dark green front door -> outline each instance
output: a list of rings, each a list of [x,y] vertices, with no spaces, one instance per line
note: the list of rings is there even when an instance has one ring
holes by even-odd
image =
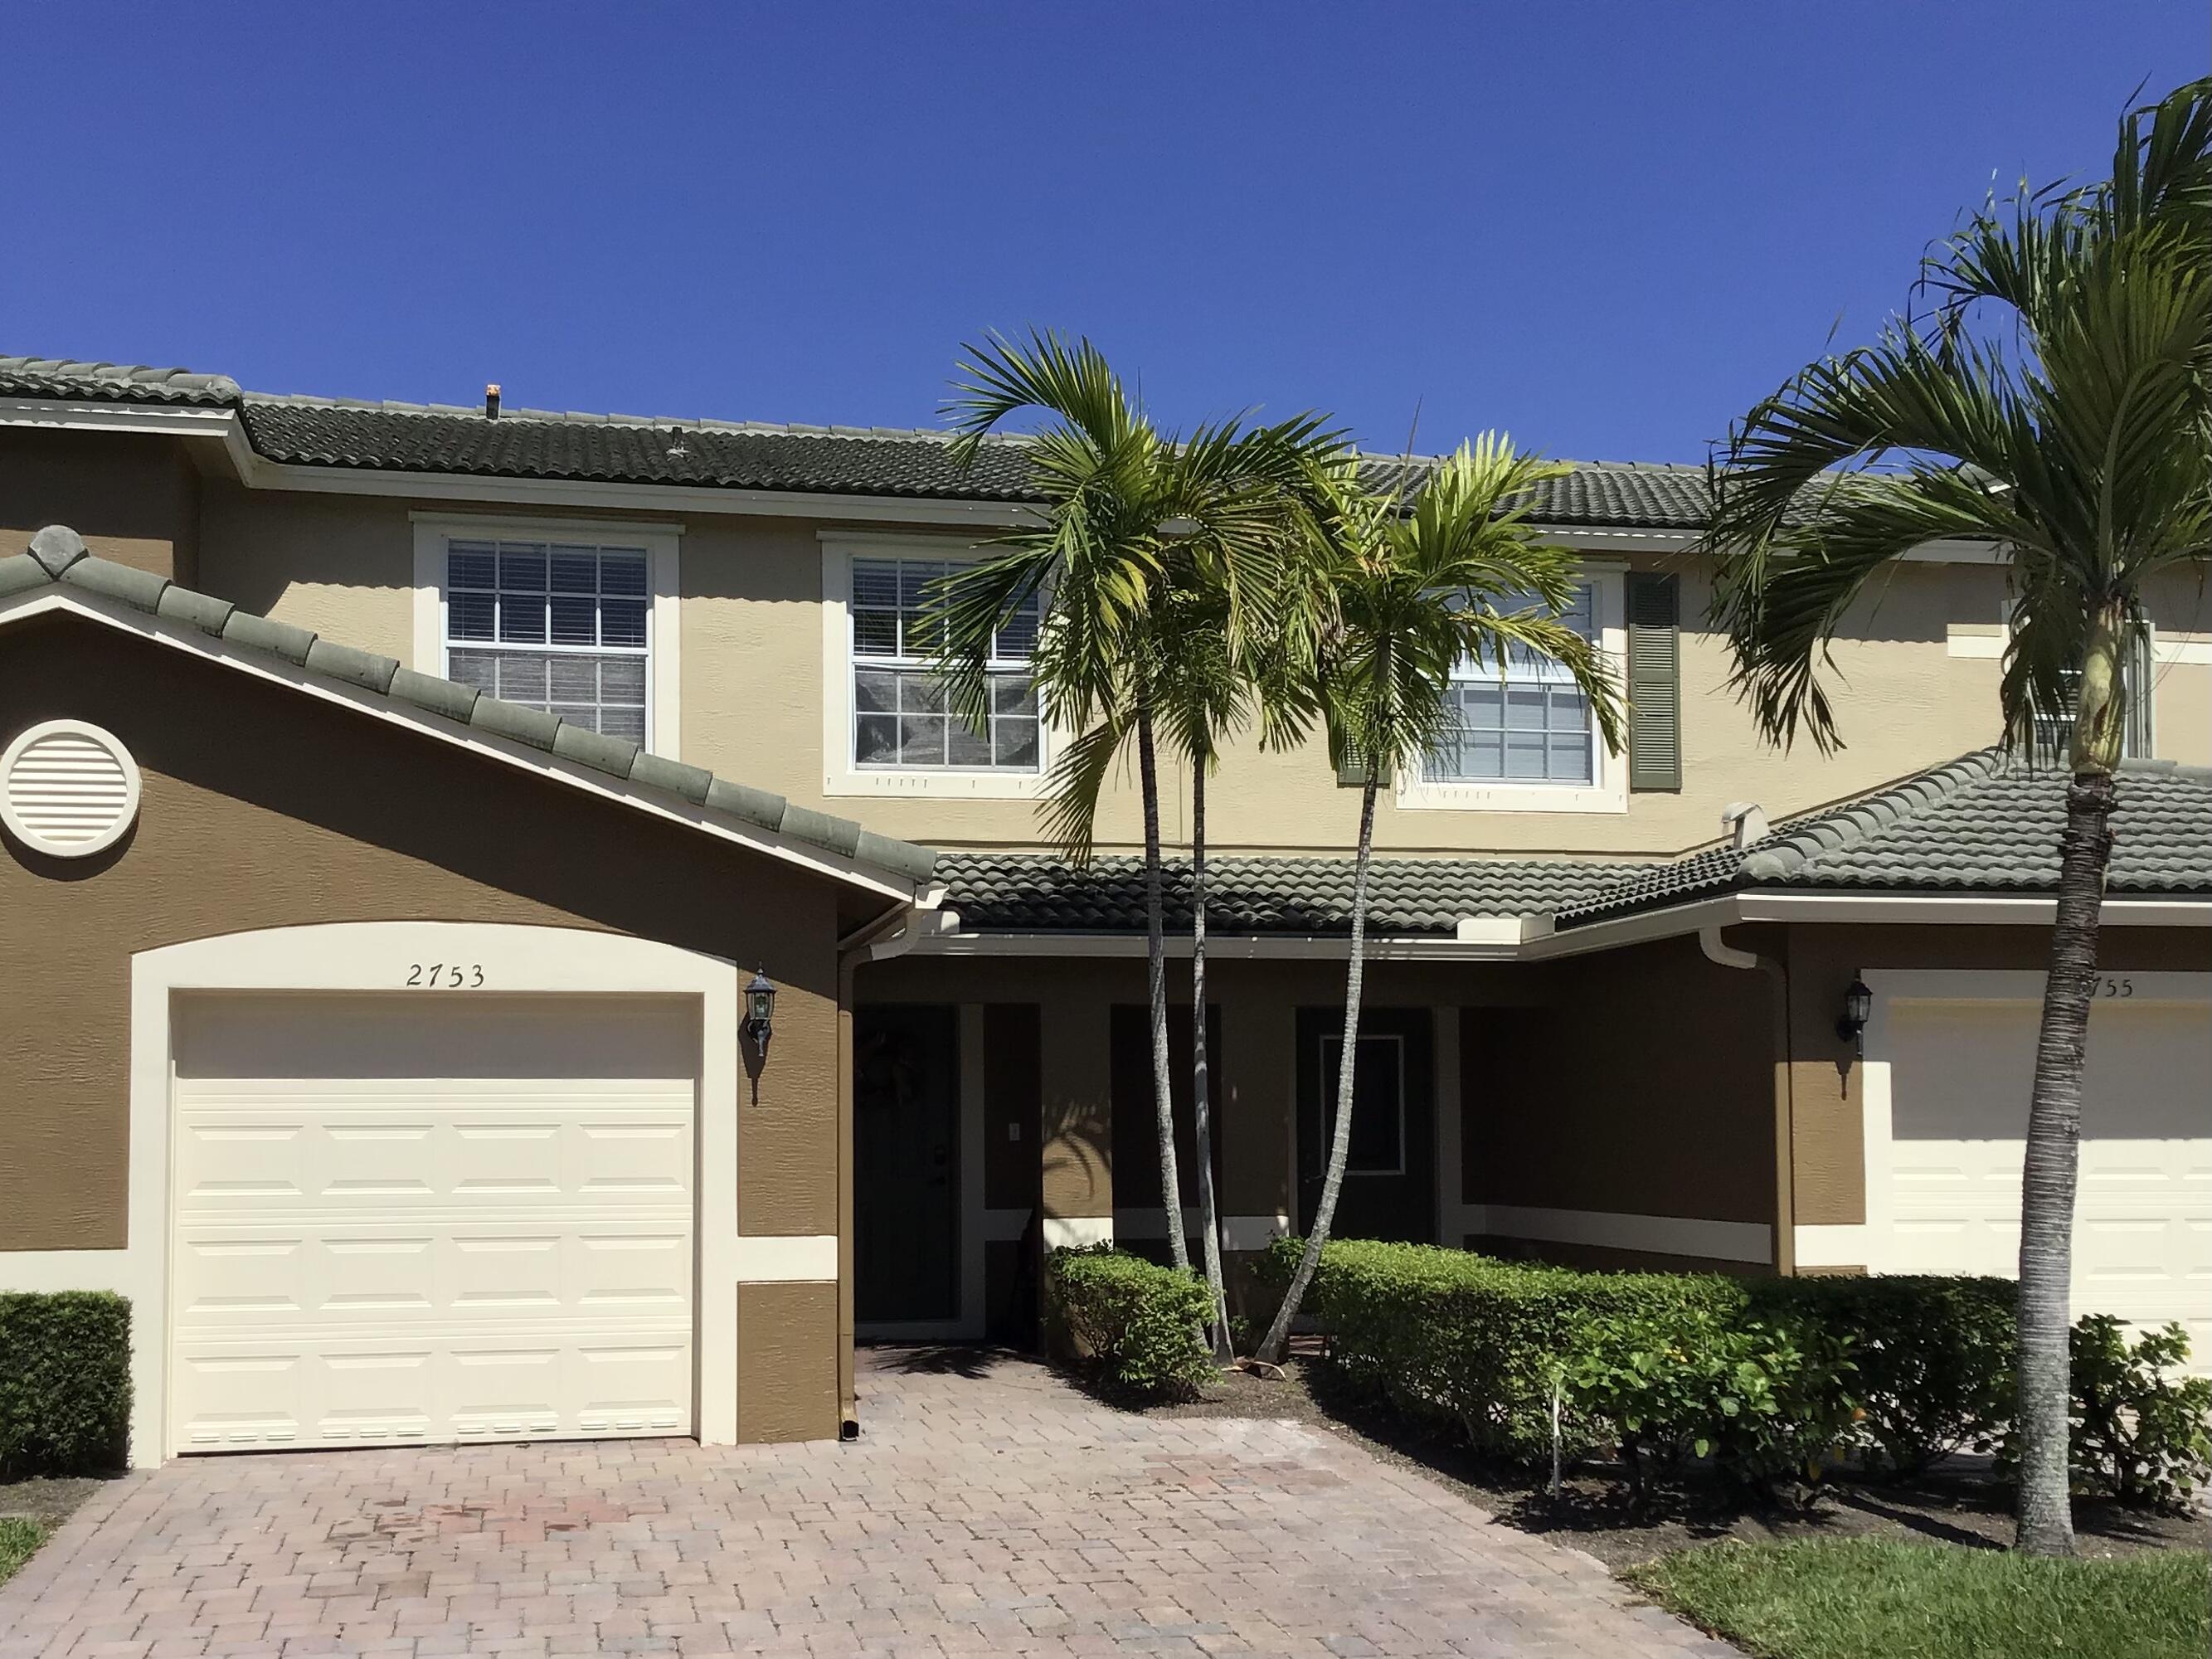
[[[952,1320],[959,1316],[957,1010],[952,1006],[884,1005],[859,1007],[854,1013],[855,1316],[860,1322],[885,1323]]]
[[[1363,1008],[1359,1024],[1350,1157],[1331,1231],[1334,1237],[1432,1243],[1436,1240],[1432,1018],[1426,1008]],[[1310,1229],[1322,1188],[1333,1131],[1343,1025],[1340,1010],[1301,1009],[1297,1018],[1299,1230]]]

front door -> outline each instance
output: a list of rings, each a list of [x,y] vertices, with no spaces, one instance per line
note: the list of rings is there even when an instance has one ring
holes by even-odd
[[[1432,1022],[1429,1009],[1363,1009],[1358,1035],[1350,1155],[1331,1231],[1334,1237],[1431,1243],[1435,1241]],[[1310,1231],[1319,1203],[1334,1124],[1344,1022],[1339,1010],[1301,1009],[1297,1022],[1299,1226]]]
[[[951,1321],[959,1317],[957,1010],[952,1006],[883,1005],[859,1007],[854,1013],[855,1316],[860,1322],[878,1323]]]

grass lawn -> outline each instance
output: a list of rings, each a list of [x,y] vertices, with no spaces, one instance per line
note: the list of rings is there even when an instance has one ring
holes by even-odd
[[[2054,1562],[2021,1558],[2002,1551],[1861,1540],[1767,1545],[1725,1543],[1666,1556],[1624,1575],[1656,1601],[1765,1659],[2016,1659],[2024,1654],[2092,1659],[2203,1659],[2212,1646],[2212,1565],[2197,1550],[2149,1552],[2115,1559]]]
[[[4,1583],[20,1568],[46,1536],[46,1530],[38,1522],[24,1517],[0,1517],[0,1583]]]

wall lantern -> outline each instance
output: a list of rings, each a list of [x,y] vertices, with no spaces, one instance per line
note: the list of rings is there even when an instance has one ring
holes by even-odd
[[[1838,1020],[1836,1030],[1840,1039],[1855,1043],[1862,1055],[1863,1051],[1863,1031],[1870,1017],[1874,994],[1863,980],[1856,976],[1844,994],[1844,1011]]]
[[[772,1031],[772,1016],[778,989],[763,970],[757,970],[745,989],[746,1017],[742,1028],[764,1060]]]

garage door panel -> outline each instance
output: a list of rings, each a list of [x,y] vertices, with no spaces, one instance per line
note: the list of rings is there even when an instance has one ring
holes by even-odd
[[[2193,1367],[2212,1370],[2212,1134],[2205,1082],[2212,1072],[2212,1009],[2201,1003],[2100,1004],[2094,1009],[2083,1091],[2083,1123],[2073,1253],[2075,1312],[2111,1312],[2138,1328],[2179,1321],[2191,1331]],[[2040,1007],[2033,1002],[1911,1000],[1888,1007],[1892,1142],[1888,1151],[1891,1222],[1887,1270],[2012,1275],[2017,1272],[2021,1169]]]
[[[173,1322],[179,1357],[173,1416],[180,1448],[682,1431],[691,1425],[695,1020],[661,1006],[594,998],[508,1006],[392,1007],[392,999],[237,999],[192,1006],[179,1023]],[[515,1075],[535,1055],[571,1075]]]

